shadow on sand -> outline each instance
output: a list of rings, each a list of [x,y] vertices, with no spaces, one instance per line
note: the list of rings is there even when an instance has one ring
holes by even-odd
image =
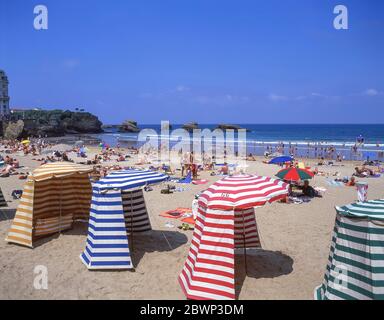
[[[247,270],[245,270],[245,260],[242,248],[235,254],[235,292],[236,298],[238,300],[245,278],[249,277],[257,279],[262,278],[272,278],[291,273],[293,269],[293,259],[279,251],[272,251],[260,249],[247,249]]]
[[[188,239],[186,235],[177,231],[170,231],[152,230],[145,233],[135,233],[133,236],[133,244],[130,235],[128,235],[128,240],[130,247],[132,262],[135,269],[138,266],[144,254],[151,252],[164,252],[171,251],[187,243]],[[76,222],[73,228],[62,232],[62,236],[80,235],[87,236],[88,232],[88,223]],[[54,239],[58,238],[61,234],[57,233],[56,234],[39,239],[34,242],[34,247],[40,246]],[[84,249],[86,244],[84,238]]]
[[[129,235],[128,240],[130,244],[130,248],[132,257],[132,262],[135,268],[139,265],[140,261],[145,253],[154,252],[166,252],[174,250],[179,247],[187,243],[188,239],[186,235],[180,232],[176,231],[153,230],[143,234],[138,233],[133,235],[133,244]]]
[[[0,221],[11,220],[13,220],[16,212],[16,209],[2,208],[0,208]]]

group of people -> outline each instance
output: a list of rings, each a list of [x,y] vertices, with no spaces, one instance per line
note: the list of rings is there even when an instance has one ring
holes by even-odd
[[[357,177],[372,177],[379,173],[380,172],[375,172],[375,171],[369,168],[364,165],[360,167],[355,167],[355,171],[353,175]]]
[[[16,168],[17,170],[20,166],[19,162],[18,160],[7,155],[4,159],[0,156],[0,160],[4,163],[2,168],[0,168],[0,177],[7,177],[11,174],[16,172]]]

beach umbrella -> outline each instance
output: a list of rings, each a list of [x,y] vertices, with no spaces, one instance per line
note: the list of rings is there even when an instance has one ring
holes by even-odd
[[[144,186],[151,184],[159,183],[169,179],[168,175],[162,173],[149,170],[127,169],[129,170],[113,171],[105,177],[99,180],[94,186],[101,190],[112,189],[118,188],[122,190],[127,190]]]
[[[235,299],[235,248],[244,248],[245,269],[247,270],[246,257],[246,248],[257,248],[261,247],[255,216],[254,208],[287,197],[289,185],[282,181],[268,177],[249,175],[238,175],[223,178],[212,185],[198,197],[198,209],[194,231],[188,256],[179,278],[179,283],[187,298],[192,299]]]
[[[276,157],[272,159],[267,163],[270,164],[279,164],[287,162],[292,162],[294,159],[292,157],[288,156],[278,156],[280,157]]]
[[[286,195],[286,190],[289,186],[280,180],[264,176],[248,175],[236,175],[223,178],[212,185],[199,196],[199,204],[210,209],[225,210],[234,210],[245,209],[258,206],[281,199],[282,196]]]
[[[75,142],[75,146],[80,146],[84,145],[84,141],[80,140]]]
[[[336,217],[332,235],[331,246],[324,274],[323,283],[315,289],[315,299],[320,300],[384,300],[384,294],[384,199],[380,200],[371,200],[363,202],[358,202],[336,208]]]
[[[304,169],[303,169],[292,167],[288,168],[285,168],[279,171],[276,175],[279,178],[283,180],[290,181],[296,181],[312,179],[314,175],[311,171]]]

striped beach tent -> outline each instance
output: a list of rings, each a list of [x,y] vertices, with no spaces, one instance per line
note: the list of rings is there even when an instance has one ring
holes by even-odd
[[[2,191],[0,187],[0,207],[6,207],[7,205],[7,203],[5,199]]]
[[[88,219],[90,203],[92,191],[88,175],[93,169],[90,167],[67,162],[55,162],[42,165],[33,171],[28,177],[23,189],[23,193],[16,211],[15,216],[6,238],[6,241],[32,247],[35,240],[41,237],[49,235],[71,228],[73,221],[77,220]]]
[[[273,178],[250,175],[240,175],[223,178],[212,185],[200,195],[198,203],[198,212],[193,236],[188,256],[179,278],[179,283],[187,298],[192,299],[235,299],[235,248],[261,248],[254,208],[280,199],[288,195],[288,184]]]
[[[157,172],[146,170],[136,170],[133,169],[113,172],[93,185],[93,189],[86,246],[80,258],[88,269],[128,269],[133,268],[129,248],[128,234],[130,234],[132,240],[133,233],[145,232],[151,230],[151,226],[148,214],[146,208],[142,188],[147,185],[163,182],[169,178],[167,175]]]
[[[320,286],[315,289],[314,296],[316,300],[384,300],[384,200],[372,200],[364,202],[358,202],[348,205],[336,208],[337,213],[332,238],[330,252],[323,282]]]

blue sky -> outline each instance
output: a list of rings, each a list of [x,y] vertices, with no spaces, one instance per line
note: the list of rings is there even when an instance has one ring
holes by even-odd
[[[11,107],[69,108],[82,107],[98,115],[104,123],[118,123],[125,119],[134,119],[141,123],[158,123],[163,120],[179,123],[195,120],[202,123],[384,123],[384,1],[380,0],[279,0],[134,0],[115,1],[97,0],[0,0],[0,68],[8,73],[10,84]],[[37,31],[33,28],[33,7],[39,4],[46,4],[49,14],[49,30]],[[338,4],[347,5],[349,12],[349,30],[335,30],[333,26],[333,7]]]

